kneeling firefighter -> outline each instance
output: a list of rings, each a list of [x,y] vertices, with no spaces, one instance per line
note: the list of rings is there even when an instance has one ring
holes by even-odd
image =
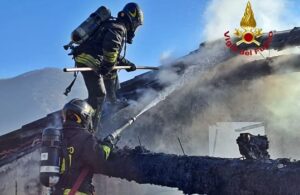
[[[78,99],[73,99],[63,107],[63,117],[64,121],[62,130],[54,129],[45,129],[43,133],[42,141],[40,179],[41,183],[46,186],[52,188],[52,194],[57,195],[72,195],[76,194],[85,195],[89,195],[94,193],[94,188],[92,184],[92,178],[94,173],[99,173],[106,162],[115,143],[111,137],[105,139],[100,143],[93,134],[92,119],[94,112],[93,108],[85,101]]]
[[[117,18],[111,17],[108,9],[102,6],[95,13],[90,16],[86,22],[73,31],[72,36],[72,41],[78,46],[72,47],[72,52],[75,62],[75,67],[91,67],[96,71],[88,72],[82,72],[83,77],[88,91],[88,103],[93,107],[96,112],[93,121],[94,128],[98,128],[98,124],[100,119],[103,105],[106,95],[109,102],[113,105],[117,105],[126,103],[117,99],[116,95],[116,91],[119,87],[117,72],[114,68],[114,66],[130,66],[131,68],[125,70],[130,71],[136,71],[136,65],[125,58],[126,50],[126,43],[131,44],[137,28],[143,24],[143,13],[137,3],[128,3],[118,14]],[[95,20],[98,25],[97,29],[92,33],[95,25],[87,25]],[[92,30],[88,31],[84,26],[89,26]],[[124,56],[120,55],[124,45]],[[96,14],[99,17],[95,17]]]

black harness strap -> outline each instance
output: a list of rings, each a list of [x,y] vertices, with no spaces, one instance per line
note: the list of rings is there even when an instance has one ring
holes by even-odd
[[[74,72],[74,79],[73,80],[70,84],[65,90],[64,95],[67,96],[68,96],[69,92],[70,93],[73,86],[77,78],[78,72]]]

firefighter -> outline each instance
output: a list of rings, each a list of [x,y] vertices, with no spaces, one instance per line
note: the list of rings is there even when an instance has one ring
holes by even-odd
[[[126,43],[131,44],[137,28],[143,24],[143,13],[137,3],[127,3],[116,19],[110,19],[102,23],[98,30],[87,40],[74,49],[73,53],[75,61],[75,66],[80,67],[89,67],[96,68],[98,72],[82,72],[83,77],[88,91],[88,103],[93,107],[96,112],[93,121],[94,128],[97,128],[101,115],[102,108],[106,97],[112,105],[116,105],[121,102],[116,98],[116,91],[119,86],[117,72],[112,68],[115,66],[130,66],[130,69],[125,69],[128,71],[135,71],[136,67],[135,64],[126,59],[121,53],[124,45],[124,53],[126,53]]]
[[[88,195],[94,193],[94,188],[92,184],[92,178],[94,173],[98,173],[104,165],[106,160],[108,159],[111,151],[114,147],[114,140],[106,138],[100,143],[93,134],[94,132],[92,126],[92,116],[94,112],[93,108],[85,101],[78,99],[73,99],[63,107],[63,117],[64,121],[62,130],[63,136],[62,146],[64,146],[62,150],[62,161],[60,167],[60,171],[61,173],[59,181],[55,186],[54,195],[68,195],[74,187],[77,193],[75,194]]]

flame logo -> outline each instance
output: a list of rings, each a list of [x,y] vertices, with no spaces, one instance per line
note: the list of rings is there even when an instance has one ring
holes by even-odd
[[[248,1],[244,14],[240,23],[240,26],[243,28],[251,27],[254,28],[256,27],[256,21],[254,17],[254,14],[252,10],[250,2]]]
[[[256,28],[256,20],[255,20],[253,11],[251,5],[250,1],[248,1],[244,14],[240,23],[240,25],[242,29],[235,29],[235,33],[234,34],[238,37],[242,39],[235,44],[238,45],[239,45],[243,43],[247,44],[251,44],[253,43],[257,45],[258,46],[260,46],[260,43],[255,39],[263,35],[262,34],[262,29],[258,28]]]

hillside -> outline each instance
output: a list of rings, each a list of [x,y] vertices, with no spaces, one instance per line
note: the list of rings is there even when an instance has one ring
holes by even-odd
[[[75,84],[71,93],[66,97],[63,93],[65,89],[73,79],[73,75],[65,73],[62,70],[53,68],[44,68],[46,69],[37,70],[29,72],[13,78],[0,80],[0,87],[1,91],[0,96],[0,106],[1,110],[0,115],[0,135],[4,134],[19,128],[23,125],[28,123],[38,118],[43,117],[49,113],[59,110],[68,100],[75,97],[86,98],[87,94],[81,75],[80,75]]]

